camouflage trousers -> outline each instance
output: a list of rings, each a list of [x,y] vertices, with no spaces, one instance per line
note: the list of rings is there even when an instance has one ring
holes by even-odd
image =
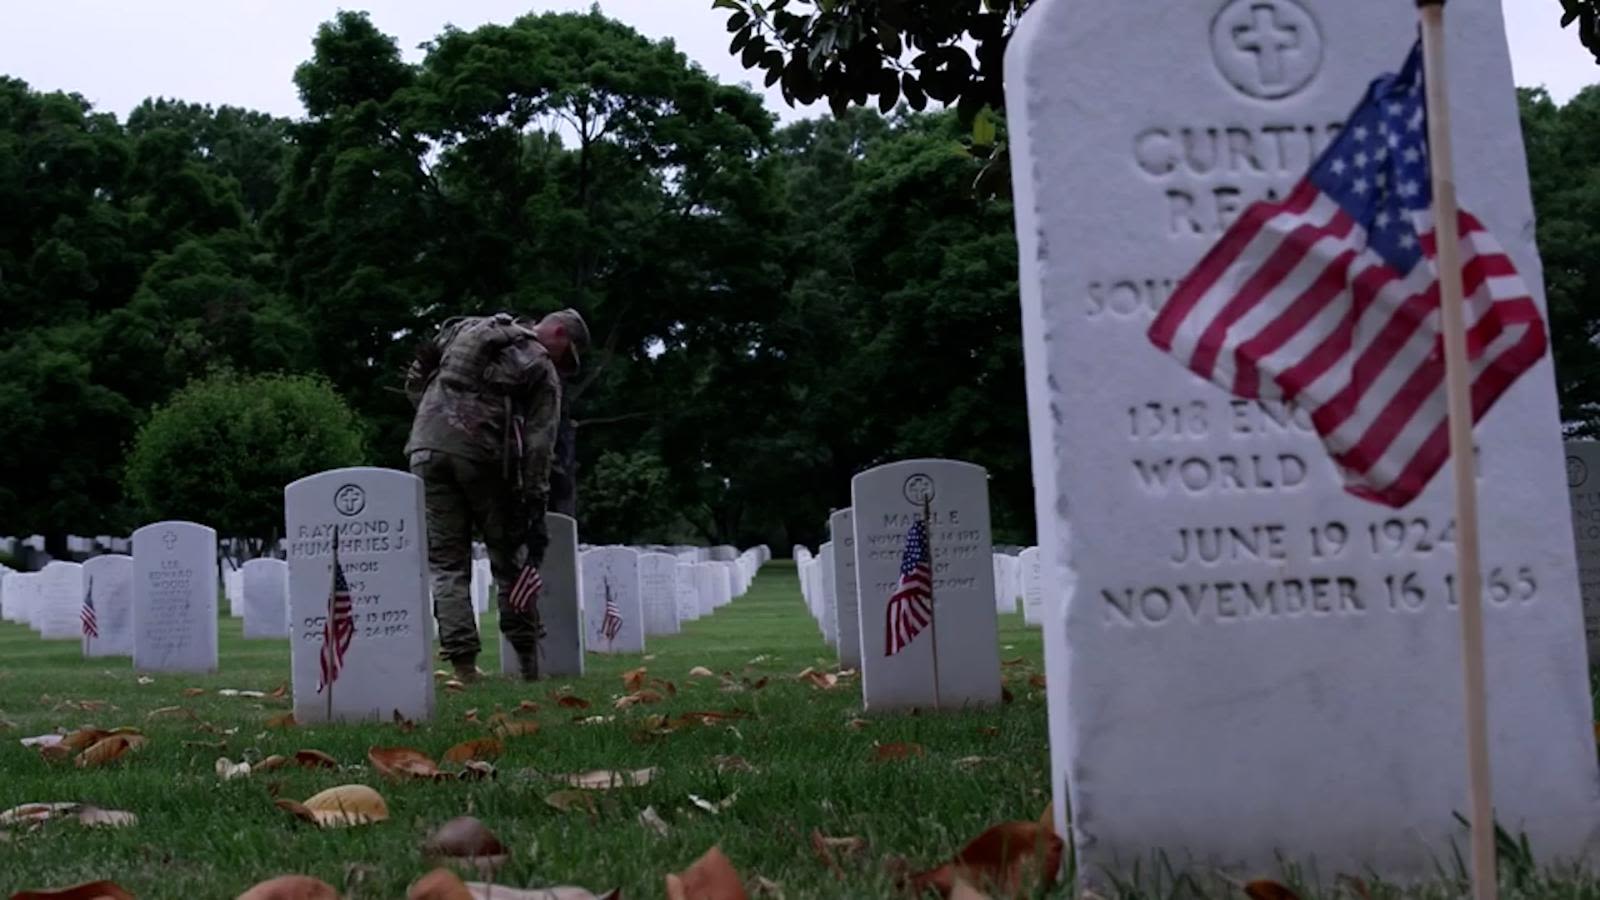
[[[528,520],[515,489],[504,480],[499,462],[480,462],[438,451],[418,450],[410,455],[411,472],[423,480],[430,573],[442,656],[454,663],[475,663],[481,648],[471,597],[472,541],[474,530],[480,534],[487,547],[493,579],[497,589],[501,629],[519,655],[535,654],[541,631],[537,608],[521,614],[508,608],[507,599],[524,557]]]

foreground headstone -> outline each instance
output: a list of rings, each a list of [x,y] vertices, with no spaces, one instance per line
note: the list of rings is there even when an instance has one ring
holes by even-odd
[[[997,618],[994,606],[992,544],[986,470],[979,466],[948,460],[909,460],[881,466],[856,475],[852,484],[862,657],[862,682],[865,708],[873,712],[911,707],[957,709],[967,705],[999,703],[1001,695]],[[913,522],[923,514],[925,500],[932,517],[929,536],[933,566],[933,616],[903,647],[892,653],[887,621],[890,599],[899,582],[904,539]]]
[[[585,552],[582,557],[586,645],[589,652],[608,653],[643,653],[645,642],[639,561],[639,553],[627,547],[604,547]]]
[[[431,718],[434,706],[434,686],[429,656],[430,640],[425,534],[421,479],[407,472],[377,468],[348,468],[324,472],[295,481],[284,489],[289,575],[290,639],[295,718],[301,722],[390,720],[396,713],[413,721]],[[324,634],[334,582],[334,540],[339,541],[339,564],[351,595],[355,629],[332,689],[319,691]]]
[[[134,629],[133,666],[138,671],[215,672],[218,666],[218,572],[216,534],[210,527],[190,522],[170,521],[148,524],[132,535],[134,568]]]
[[[584,619],[581,604],[581,585],[579,573],[577,526],[575,519],[562,514],[546,513],[546,527],[549,542],[540,572],[544,587],[537,601],[545,636],[540,645],[540,677],[576,677],[584,675]],[[520,675],[520,666],[514,650],[502,633],[500,638],[501,670],[504,674]]]
[[[1576,554],[1589,660],[1600,660],[1600,441],[1569,441],[1565,444],[1568,485],[1575,537]]]
[[[97,637],[85,633],[82,638],[83,655],[88,658],[115,656],[131,656],[133,651],[134,561],[129,555],[107,554],[91,558],[83,564],[84,593],[93,603]]]
[[[830,533],[835,550],[834,567],[834,589],[836,628],[838,636],[837,646],[841,667],[859,669],[861,662],[861,644],[854,547],[854,521],[852,507],[833,512],[830,518]]]
[[[639,566],[646,635],[663,635],[676,634],[680,631],[677,606],[676,559],[665,553],[645,553],[639,557]]]
[[[82,609],[83,593],[82,566],[75,562],[51,561],[38,575],[42,592],[37,609],[36,626],[42,638],[48,640],[80,640],[82,636],[80,613]]]
[[[289,569],[286,561],[270,558],[248,560],[240,569],[242,582],[243,638],[286,638],[289,633],[288,610],[288,589]]]
[[[1145,338],[1156,309],[1250,202],[1295,185],[1378,74],[1397,70],[1418,34],[1415,4],[1232,0],[1164,5],[1156,18],[1140,3],[1040,0],[1022,20],[1006,59],[1028,390],[1049,659],[1064,661],[1066,677],[1049,676],[1053,769],[1058,829],[1071,817],[1079,871],[1096,887],[1154,864],[1275,872],[1280,859],[1320,873],[1361,872],[1394,879],[1430,875],[1468,840],[1456,813],[1468,807],[1450,470],[1401,512],[1349,498],[1309,422],[1278,404],[1240,401],[1190,375]],[[1509,390],[1475,430],[1484,554],[1489,713],[1496,822],[1538,848],[1540,862],[1594,855],[1600,796],[1572,539],[1568,536],[1558,413],[1549,356]],[[1456,161],[1462,200],[1504,246],[1537,299],[1544,293],[1500,2],[1463,0],[1448,5]],[[1074,572],[1079,586],[1068,604],[1061,592]]]

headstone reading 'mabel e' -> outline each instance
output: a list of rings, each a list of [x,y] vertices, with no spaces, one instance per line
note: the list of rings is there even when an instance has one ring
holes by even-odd
[[[969,705],[998,703],[1002,696],[994,593],[991,532],[986,471],[977,465],[947,460],[910,460],[881,466],[856,475],[852,484],[862,660],[862,682],[865,708],[873,712],[911,707],[957,709]],[[932,616],[924,616],[911,604],[891,602],[900,581],[905,537],[925,510],[932,520],[927,532],[932,561]]]
[[[546,525],[549,542],[540,572],[544,587],[536,601],[545,633],[539,651],[540,677],[575,677],[584,675],[584,622],[581,604],[581,584],[579,574],[577,526],[573,518],[557,513],[546,513]],[[502,634],[500,638],[501,671],[506,674],[520,674],[520,664],[510,643]]]
[[[127,555],[108,554],[94,557],[85,562],[82,569],[86,602],[92,602],[96,635],[85,633],[83,637],[83,655],[90,658],[110,656],[131,656],[133,649],[134,561]]]
[[[1590,660],[1600,660],[1600,441],[1568,441],[1566,445],[1566,467],[1575,537],[1579,579],[1584,615],[1584,626]]]
[[[836,625],[838,636],[837,646],[841,667],[859,669],[861,662],[861,645],[855,564],[853,512],[851,508],[834,511],[830,517],[830,533],[835,550],[834,565],[834,594]]]
[[[1323,873],[1368,872],[1395,878],[1426,875],[1467,837],[1455,813],[1468,807],[1450,467],[1402,511],[1351,498],[1307,418],[1278,402],[1241,401],[1192,375],[1150,343],[1146,330],[1175,287],[1253,200],[1288,196],[1380,74],[1398,72],[1418,35],[1416,4],[1225,0],[1164,4],[1158,17],[1136,2],[1040,0],[1029,9],[1009,46],[1006,68],[1032,446],[1048,645],[1067,673],[1050,681],[1052,758],[1058,827],[1072,825],[1080,871],[1095,884],[1160,859],[1267,872],[1282,858]],[[1532,841],[1543,861],[1593,855],[1600,800],[1585,650],[1566,494],[1557,404],[1549,355],[1514,384],[1476,429],[1483,534],[1489,709],[1497,824]],[[1542,306],[1542,277],[1500,2],[1459,0],[1446,9],[1460,201],[1498,238]],[[1375,167],[1423,123],[1413,118],[1338,166]],[[1315,270],[1289,262],[1275,277],[1313,279]],[[1064,616],[1061,588],[1078,580]]]
[[[302,722],[389,720],[396,714],[416,721],[432,717],[434,688],[429,656],[430,640],[425,536],[421,480],[409,473],[379,468],[349,468],[322,472],[291,483],[284,490],[289,573],[289,607],[294,716]],[[337,679],[321,691],[321,657],[334,582],[334,540],[338,540],[338,564],[351,597],[354,628]]]
[[[191,522],[171,521],[148,524],[133,533],[134,587],[134,625],[133,668],[144,671],[215,672],[218,666],[218,598],[216,534],[212,528]]]
[[[645,645],[639,562],[639,553],[626,547],[604,547],[588,551],[581,556],[586,645],[589,652],[610,653],[642,653]]]

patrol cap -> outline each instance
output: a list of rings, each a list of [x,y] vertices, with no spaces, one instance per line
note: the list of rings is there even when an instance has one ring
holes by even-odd
[[[590,332],[581,315],[574,309],[567,308],[549,314],[540,321],[553,320],[562,325],[569,339],[569,357],[564,368],[569,372],[574,372],[580,367],[580,353],[588,350],[590,343]]]

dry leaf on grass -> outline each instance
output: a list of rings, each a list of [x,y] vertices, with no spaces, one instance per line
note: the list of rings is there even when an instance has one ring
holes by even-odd
[[[997,737],[1000,733],[1000,729],[996,726],[982,726],[978,728],[978,734],[989,737]]]
[[[284,875],[257,884],[239,896],[236,900],[339,900],[339,894],[332,886],[316,878],[300,875]]]
[[[535,721],[502,721],[493,726],[494,733],[505,738],[530,735],[536,734],[540,729],[540,724]]]
[[[431,779],[437,778],[442,774],[434,760],[419,751],[410,748],[400,747],[387,748],[381,747],[371,747],[367,755],[369,760],[378,773],[386,777],[398,779],[412,778]]]
[[[39,748],[60,745],[64,743],[66,736],[59,734],[46,734],[33,737],[19,739],[22,747],[35,748]]]
[[[11,895],[11,900],[134,900],[134,896],[112,881],[96,881],[61,889],[38,891],[22,891]]]
[[[596,770],[582,773],[570,774],[562,777],[565,782],[574,787],[590,790],[605,790],[620,787],[636,787],[648,784],[658,772],[656,767],[630,771]]]
[[[385,821],[389,815],[386,802],[375,790],[364,785],[352,784],[330,788],[313,796],[302,803],[284,799],[275,800],[276,805],[296,816],[325,828],[341,827]]]
[[[423,846],[424,852],[436,856],[443,856],[467,860],[482,871],[497,868],[505,862],[508,856],[508,850],[486,825],[475,817],[463,816],[449,820],[432,833]]]
[[[466,711],[464,716],[465,721],[473,723],[479,723],[479,708],[473,708]]]
[[[253,768],[255,772],[269,771],[284,767],[289,764],[289,758],[285,756],[275,754],[267,757],[255,764]]]
[[[1013,667],[1026,665],[1027,661],[1025,657],[1018,657],[1010,659],[1003,660],[1002,665],[1006,667]]]
[[[1010,896],[1029,895],[1053,886],[1060,866],[1064,844],[1060,837],[1035,822],[1008,822],[988,829],[964,847],[951,862],[911,877],[912,890],[920,892],[931,886],[948,896],[953,889],[956,879],[962,879],[977,887]]]
[[[453,872],[447,869],[441,868],[428,873],[409,887],[406,900],[472,900],[473,896],[462,880]]]
[[[181,706],[167,706],[152,711],[146,715],[146,720],[158,720],[180,718],[196,719],[197,717],[193,711]]]
[[[127,735],[112,735],[100,740],[83,751],[75,760],[76,767],[82,768],[108,765],[120,759],[130,750],[143,743],[143,739]]]
[[[393,722],[402,733],[409,733],[415,730],[415,722],[402,715],[398,709],[393,709]]]
[[[208,689],[197,687],[191,687],[183,690],[182,693],[184,697],[194,697],[202,695],[206,693]]]
[[[868,720],[863,718],[854,718],[846,723],[846,727],[851,730],[861,730],[867,727],[872,723]]]
[[[858,836],[834,837],[826,836],[817,830],[812,830],[810,838],[812,849],[817,859],[840,879],[844,878],[844,873],[837,859],[858,854],[867,846],[866,840]]]
[[[250,776],[252,768],[248,762],[242,761],[238,763],[234,763],[227,758],[219,757],[214,766],[216,773],[221,780],[226,781]]]
[[[553,808],[563,812],[570,812],[576,810],[586,811],[591,815],[597,813],[593,794],[587,791],[574,789],[568,789],[553,792],[544,798],[544,802]]]
[[[953,761],[958,768],[967,769],[977,768],[995,761],[993,757],[977,756],[967,756]]]
[[[125,827],[138,824],[137,816],[130,812],[105,809],[88,804],[74,803],[30,803],[15,807],[0,814],[0,826],[23,825],[37,827],[50,819],[73,818],[83,826]]]
[[[1028,682],[1030,686],[1039,689],[1044,689],[1048,686],[1045,675],[1036,673],[1029,677]]]
[[[879,762],[905,759],[913,757],[920,757],[925,755],[924,749],[920,744],[905,742],[892,743],[875,745],[873,759]]]
[[[565,708],[580,709],[588,709],[591,705],[588,701],[574,695],[562,695],[555,699],[559,705]]]
[[[457,776],[459,780],[467,781],[474,780],[493,780],[496,776],[496,771],[493,765],[485,761],[471,760],[464,763],[462,771]]]
[[[256,690],[226,689],[222,689],[218,691],[218,696],[231,698],[235,697],[251,699],[261,699],[267,696],[264,692]],[[203,694],[203,689],[190,689],[193,690],[200,690]]]
[[[647,672],[647,667],[639,667],[624,673],[621,677],[624,683],[624,689],[629,692],[636,692],[644,685]]]
[[[696,666],[688,672],[688,677],[692,678],[699,677],[715,677],[715,673],[703,666]]]
[[[496,738],[481,738],[466,741],[453,746],[447,750],[443,756],[443,762],[461,763],[471,760],[498,758],[504,751],[504,743]]]
[[[741,878],[728,859],[718,847],[714,846],[682,873],[666,875],[666,892],[669,900],[748,900]]]
[[[291,728],[296,726],[297,722],[292,712],[288,712],[275,715],[269,718],[265,723],[267,728]]]
[[[652,689],[643,689],[617,699],[614,704],[615,709],[625,709],[635,705],[661,702],[664,698],[659,692]]]
[[[303,749],[295,752],[293,761],[303,768],[323,768],[338,769],[338,763],[332,756],[322,751],[313,749]]]
[[[808,670],[800,677],[815,688],[821,690],[831,690],[837,687],[839,679],[835,673],[824,673]]]
[[[739,792],[735,791],[723,800],[715,802],[709,801],[694,794],[688,795],[691,802],[697,807],[709,813],[716,814],[731,807],[737,799]]]
[[[74,751],[82,750],[109,736],[111,732],[93,728],[81,728],[60,738],[59,745]]]
[[[668,835],[670,830],[668,825],[661,817],[653,806],[649,806],[638,815],[638,822],[645,827],[650,829],[660,836],[664,837]]]
[[[713,757],[713,763],[718,772],[723,774],[734,772],[754,773],[757,769],[741,756],[733,755],[719,755]]]
[[[464,683],[458,679],[452,678],[444,681],[443,689],[454,692],[461,692],[465,691],[466,687]]]
[[[539,704],[530,700],[523,700],[518,705],[518,710],[524,712],[535,713],[539,712],[540,708]]]
[[[1243,885],[1243,892],[1253,900],[1299,900],[1298,894],[1287,886],[1272,880],[1261,879],[1251,881]]]
[[[976,889],[964,880],[957,878],[946,900],[991,900],[990,896]]]
[[[139,676],[136,680],[139,685],[149,685],[154,683],[154,678],[147,676]]]
[[[1056,833],[1055,829],[1054,814],[1054,805],[1052,800],[1044,809],[1037,820],[1040,826],[1048,830],[1052,833]]]

